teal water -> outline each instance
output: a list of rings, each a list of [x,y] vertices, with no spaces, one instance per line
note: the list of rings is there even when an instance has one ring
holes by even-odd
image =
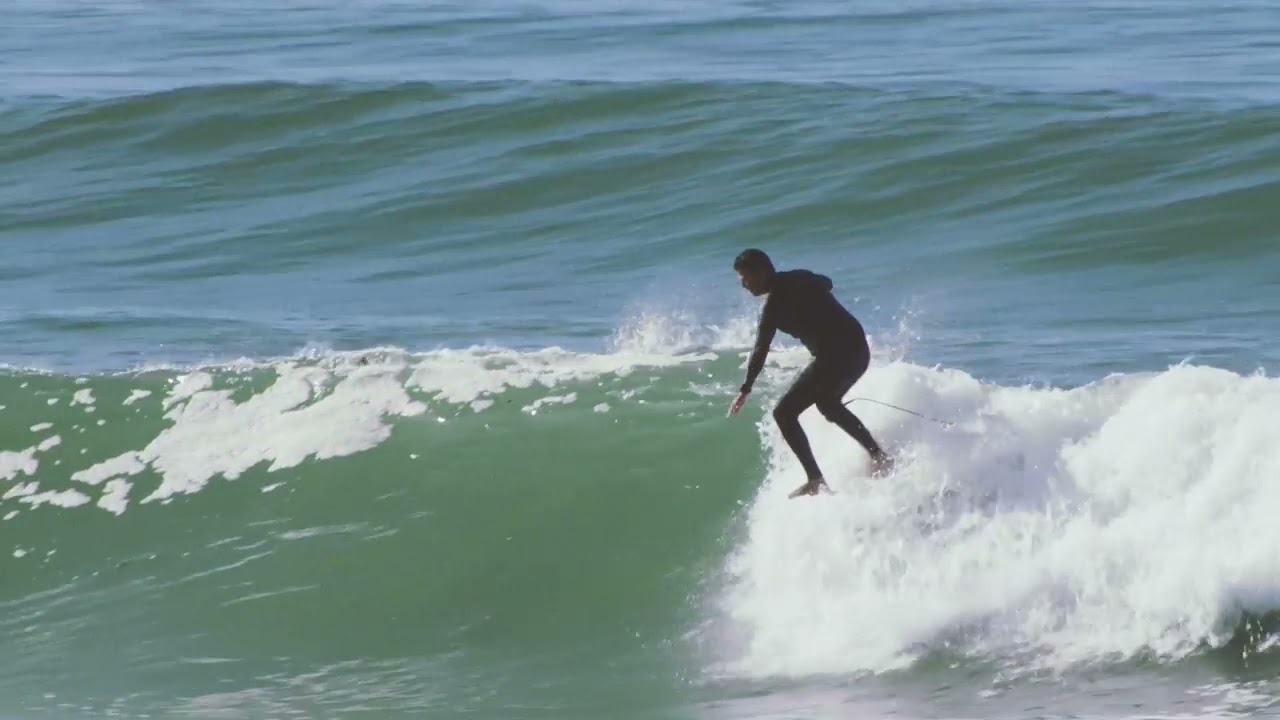
[[[0,715],[22,718],[155,717],[1193,717],[1265,714],[1275,708],[1279,456],[1269,430],[1280,403],[1280,250],[1280,15],[1267,3],[869,3],[477,3],[95,4],[61,0],[0,8],[0,332],[0,654]],[[738,287],[731,259],[748,245],[825,273],[872,334],[873,367],[847,400],[901,459],[893,479],[869,481],[860,452],[814,413],[803,421],[838,494],[810,502],[785,501],[800,472],[769,420],[769,405],[806,358],[781,343],[744,417],[724,417],[741,377],[758,305]],[[889,403],[952,423],[949,427],[875,403]]]

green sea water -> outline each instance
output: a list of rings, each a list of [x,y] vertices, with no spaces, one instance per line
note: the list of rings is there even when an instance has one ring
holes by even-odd
[[[628,2],[248,4],[227,0],[174,4],[16,1],[0,10],[0,331],[0,718],[792,718],[1232,717],[1275,713],[1280,471],[1271,431],[1280,403],[1280,251],[1280,15],[1267,3],[914,3]],[[745,246],[766,248],[782,266],[821,270],[872,335],[873,367],[845,400],[900,460],[891,479],[870,480],[862,451],[814,412],[801,419],[837,494],[787,502],[802,475],[768,413],[807,356],[783,338],[744,414],[727,419],[760,308],[737,284],[731,260]]]

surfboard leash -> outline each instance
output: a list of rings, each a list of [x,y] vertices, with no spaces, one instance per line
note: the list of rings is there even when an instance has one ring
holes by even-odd
[[[891,408],[928,420],[941,424],[946,427],[953,427],[956,423],[927,416],[912,410],[869,398],[860,397],[856,397],[842,404],[847,406],[851,403],[860,400],[877,404]]]

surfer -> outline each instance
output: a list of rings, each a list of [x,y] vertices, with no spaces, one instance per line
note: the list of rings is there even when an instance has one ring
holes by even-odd
[[[730,409],[730,415],[736,414],[746,401],[763,366],[775,334],[779,330],[798,339],[814,357],[795,380],[774,409],[773,416],[784,438],[806,472],[807,482],[791,493],[790,497],[817,494],[826,483],[799,420],[801,413],[813,404],[827,421],[837,425],[858,442],[870,455],[874,476],[882,476],[892,470],[892,459],[878,444],[863,423],[842,403],[843,396],[866,371],[870,361],[870,351],[863,325],[834,297],[832,280],[827,276],[802,269],[777,271],[766,253],[758,249],[746,249],[733,262],[743,287],[755,296],[768,295],[760,317],[756,342],[748,364],[745,381]]]

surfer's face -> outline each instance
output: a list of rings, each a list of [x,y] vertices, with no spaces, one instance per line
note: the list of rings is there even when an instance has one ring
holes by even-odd
[[[758,273],[743,269],[738,271],[740,276],[742,286],[756,297],[768,293],[768,284],[767,279],[763,273]]]

